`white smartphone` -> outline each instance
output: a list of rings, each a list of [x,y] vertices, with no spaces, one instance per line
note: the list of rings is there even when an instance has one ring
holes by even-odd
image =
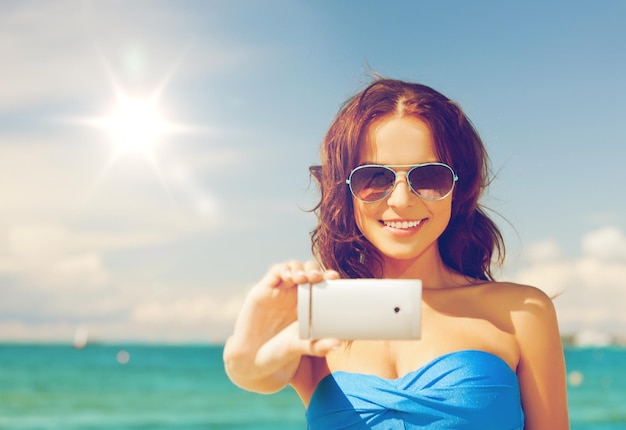
[[[341,279],[324,281],[316,284],[306,284],[298,285],[298,316],[300,339],[317,339],[330,337],[346,340],[378,340],[419,339],[421,334],[421,305],[422,285],[421,280],[397,279]]]

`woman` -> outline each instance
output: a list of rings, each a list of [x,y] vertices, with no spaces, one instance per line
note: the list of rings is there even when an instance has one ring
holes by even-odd
[[[312,235],[313,251],[319,263],[294,261],[274,266],[249,293],[224,351],[225,369],[234,383],[247,390],[270,394],[291,384],[307,408],[307,423],[310,429],[368,428],[567,429],[568,425],[564,360],[555,313],[551,300],[537,288],[494,281],[491,269],[493,256],[503,257],[504,248],[499,230],[477,203],[488,181],[488,160],[483,144],[467,117],[455,103],[427,86],[380,78],[344,104],[326,135],[321,150],[321,167],[312,169],[320,185],[322,198],[317,208],[318,224]],[[295,285],[337,278],[406,278],[422,280],[422,339],[409,341],[362,341],[344,342],[335,339],[307,340],[298,339]]]

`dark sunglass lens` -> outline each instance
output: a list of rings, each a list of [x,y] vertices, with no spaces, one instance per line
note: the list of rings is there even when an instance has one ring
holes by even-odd
[[[356,170],[352,174],[350,180],[350,184],[353,194],[359,199],[363,201],[376,201],[382,199],[392,190],[395,183],[395,176],[394,172],[383,167],[373,166],[367,166]]]
[[[447,195],[452,189],[454,182],[453,172],[447,166],[434,164],[435,165],[426,165],[415,168],[410,172],[409,179],[411,186],[415,192],[425,199],[434,200],[440,199]]]

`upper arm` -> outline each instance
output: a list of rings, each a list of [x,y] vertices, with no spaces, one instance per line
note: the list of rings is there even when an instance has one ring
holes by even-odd
[[[304,356],[302,356],[298,367],[290,382],[293,389],[297,392],[306,408],[307,408],[311,397],[320,379],[329,372],[325,357],[318,357],[308,356]]]
[[[544,429],[569,429],[567,405],[567,394],[564,357],[556,315],[552,301],[542,291],[532,288],[525,288],[523,303],[520,308],[513,312],[516,336],[520,350],[520,356],[517,372],[521,390],[522,404],[525,415],[525,430]]]

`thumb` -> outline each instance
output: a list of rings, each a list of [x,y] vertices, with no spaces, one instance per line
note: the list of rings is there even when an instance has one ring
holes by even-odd
[[[335,338],[309,339],[299,339],[297,320],[289,328],[297,339],[294,343],[294,348],[299,354],[320,357],[327,355],[330,352],[340,347],[344,343],[340,340]]]
[[[341,340],[332,338],[323,338],[325,339],[313,340],[302,340],[302,354],[311,356],[322,357],[326,355],[330,352],[337,349],[341,346],[343,342]]]

